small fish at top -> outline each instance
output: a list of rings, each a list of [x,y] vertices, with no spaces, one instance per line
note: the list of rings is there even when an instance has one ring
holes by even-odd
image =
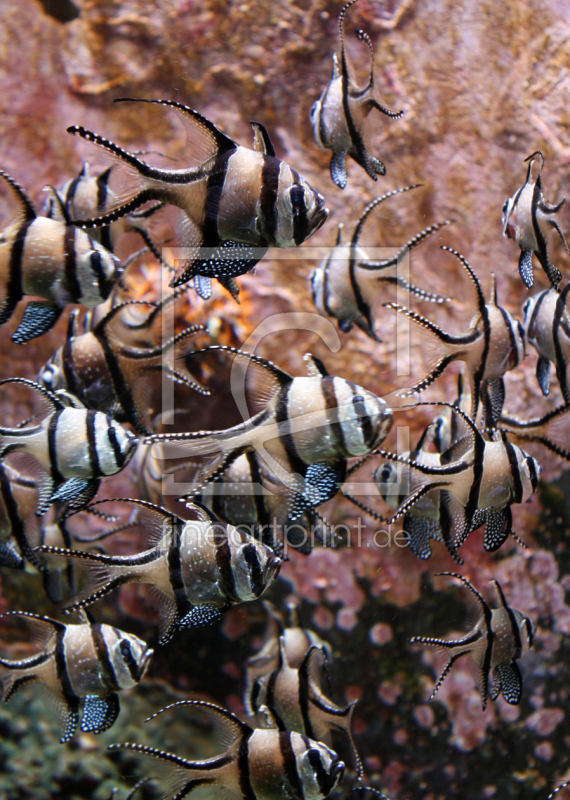
[[[270,362],[255,355],[226,346],[212,346],[192,353],[192,358],[200,353],[223,352],[236,354],[232,368],[238,375],[241,368],[253,365],[261,369],[248,369],[244,381],[244,389],[248,389],[246,381],[251,375],[258,385],[252,384],[248,399],[257,411],[244,422],[226,430],[165,434],[156,434],[146,439],[145,443],[169,444],[166,457],[193,457],[199,454],[212,456],[197,479],[196,492],[219,475],[242,454],[255,450],[261,461],[285,487],[288,495],[287,506],[290,520],[295,521],[309,508],[313,508],[333,497],[344,479],[347,458],[369,453],[381,444],[391,428],[393,415],[385,400],[346,380],[328,375],[323,362],[308,353],[304,356],[308,377],[293,377]]]
[[[294,732],[271,729],[255,729],[224,708],[202,701],[183,700],[168,706],[155,714],[151,719],[172,708],[182,706],[201,711],[211,724],[225,750],[220,755],[201,761],[191,760],[153,747],[132,743],[110,744],[109,751],[124,750],[155,759],[165,782],[164,800],[180,800],[196,793],[200,798],[205,796],[199,789],[206,789],[208,797],[221,797],[233,800],[325,800],[343,780],[345,766],[336,753],[324,744]]]
[[[386,307],[405,315],[416,325],[426,347],[438,349],[436,359],[425,376],[402,394],[408,396],[421,392],[432,384],[452,362],[458,360],[464,362],[471,389],[471,418],[476,419],[480,401],[483,406],[485,425],[490,428],[495,426],[501,414],[505,395],[503,377],[507,371],[514,369],[525,357],[524,331],[520,322],[511,316],[507,310],[497,304],[496,282],[493,274],[490,299],[486,303],[480,281],[464,257],[456,251],[443,246],[442,250],[450,252],[457,257],[467,273],[475,293],[475,304],[471,310],[473,314],[468,327],[462,335],[453,335],[444,331],[433,322],[417,313],[396,303],[387,303]]]
[[[143,640],[109,625],[95,623],[82,612],[80,624],[65,624],[51,618],[23,612],[9,612],[3,617],[14,616],[24,619],[28,623],[41,650],[35,655],[19,660],[0,659],[0,679],[2,683],[4,703],[9,701],[20,688],[33,681],[39,682],[57,700],[63,725],[62,743],[68,742],[75,734],[80,715],[80,707],[82,701],[81,731],[101,734],[113,725],[120,711],[118,691],[136,686],[145,674],[153,652]]]
[[[548,395],[550,391],[550,363],[553,362],[565,405],[570,407],[570,387],[568,379],[568,365],[570,361],[570,318],[567,306],[567,302],[570,285],[570,281],[562,292],[553,287],[529,298],[523,304],[524,328],[527,341],[535,348],[538,354],[536,373],[538,382],[543,394]]]
[[[192,349],[188,339],[205,330],[201,325],[189,326],[160,345],[155,344],[156,328],[161,332],[166,310],[178,296],[172,292],[158,303],[143,301],[127,301],[114,307],[86,333],[78,332],[76,309],[71,313],[68,327],[67,340],[51,357],[39,372],[39,383],[51,391],[64,390],[72,393],[88,407],[106,413],[121,422],[128,422],[142,435],[153,433],[151,421],[156,412],[153,408],[153,392],[166,379],[206,396],[210,392],[192,378],[185,365],[185,358]],[[139,318],[135,325],[133,315],[137,312]]]
[[[430,226],[413,237],[392,257],[373,262],[359,243],[365,224],[371,213],[385,200],[396,195],[420,187],[418,184],[397,189],[373,200],[364,210],[355,228],[349,245],[343,245],[342,240],[343,223],[339,223],[337,241],[331,253],[310,275],[313,302],[320,314],[338,319],[340,331],[349,332],[355,324],[367,335],[376,341],[380,341],[374,329],[373,304],[378,297],[381,282],[398,285],[423,300],[438,303],[442,303],[450,299],[426,291],[410,283],[398,274],[398,268],[404,258],[425,239],[445,225],[450,224],[449,220]],[[395,274],[385,275],[386,271],[393,267],[397,268]]]
[[[298,669],[301,665],[309,649],[314,646],[321,648],[326,656],[326,663],[330,662],[332,651],[330,645],[318,636],[313,630],[302,627],[299,620],[298,605],[292,601],[287,604],[287,622],[279,611],[268,601],[264,601],[263,605],[267,614],[267,624],[262,647],[255,655],[246,660],[244,703],[247,712],[251,717],[255,713],[252,705],[251,698],[253,688],[257,679],[268,676],[279,666],[280,652],[280,638],[282,638],[288,662],[291,668]]]
[[[74,559],[87,567],[87,587],[65,606],[67,611],[84,608],[125,583],[140,583],[153,586],[160,598],[159,617],[162,645],[181,629],[209,624],[219,619],[230,606],[258,599],[277,576],[282,562],[271,549],[239,529],[223,524],[204,508],[194,505],[188,507],[198,516],[196,520],[184,520],[161,508],[141,500],[126,499],[112,501],[135,505],[138,523],[148,533],[151,547],[140,553],[129,556],[116,556],[51,547],[39,547],[40,551]],[[87,509],[93,509],[108,501],[100,501]]]
[[[177,111],[186,127],[190,152],[190,164],[186,169],[168,170],[155,168],[106,139],[79,126],[69,127],[68,131],[105,149],[116,161],[109,180],[118,179],[107,212],[77,223],[82,227],[101,227],[135,211],[149,201],[154,200],[180,207],[183,213],[178,236],[179,248],[188,248],[188,256],[182,260],[171,286],[178,286],[193,279],[195,288],[200,297],[207,300],[211,294],[211,279],[216,278],[236,299],[239,291],[234,278],[252,269],[271,247],[293,247],[305,241],[324,223],[328,215],[324,198],[294,169],[276,157],[274,147],[262,123],[253,122],[254,150],[239,145],[199,113],[179,103],[165,100],[138,100],[122,98],[115,101],[144,102],[165,106]]]
[[[30,301],[27,305],[22,319],[11,340],[21,345],[51,329],[67,304],[78,303],[90,307],[102,303],[110,294],[122,271],[119,260],[112,254],[65,218],[61,221],[38,216],[32,203],[20,185],[4,171],[0,170],[0,178],[9,189],[17,204],[10,223],[0,234],[0,326],[10,319],[19,301],[26,295],[38,296],[44,299]]]
[[[505,431],[482,432],[468,415],[458,408],[445,403],[430,403],[426,405],[448,406],[465,424],[465,430],[459,434],[455,442],[439,458],[440,464],[424,463],[425,459],[412,459],[385,451],[379,451],[380,456],[406,466],[420,474],[412,480],[413,490],[389,522],[393,523],[433,490],[440,491],[439,522],[442,538],[449,552],[458,563],[463,563],[457,551],[469,534],[484,523],[484,549],[494,551],[501,547],[510,534],[521,544],[523,544],[513,531],[512,504],[526,502],[536,491],[541,473],[541,466],[537,460],[509,441]]]
[[[96,175],[91,174],[89,162],[85,162],[78,175],[50,194],[44,206],[44,213],[49,219],[70,219],[75,224],[82,220],[91,218],[105,213],[109,203],[114,201],[109,186],[112,165]],[[99,229],[97,238],[106,249],[113,252],[121,236],[126,233],[134,232],[140,235],[148,248],[159,262],[164,263],[157,243],[152,238],[149,226],[149,219],[165,205],[161,203],[155,203],[146,209],[121,218],[111,225]]]
[[[534,634],[533,624],[530,619],[508,605],[498,581],[493,580],[500,602],[499,608],[491,609],[482,596],[467,579],[456,573],[444,572],[438,574],[454,577],[463,582],[470,590],[477,600],[482,612],[482,616],[473,629],[460,639],[448,641],[442,639],[420,636],[412,637],[410,642],[443,648],[450,651],[450,657],[435,685],[430,700],[434,697],[455,662],[463,655],[470,655],[480,670],[480,691],[483,709],[485,710],[489,696],[494,702],[501,692],[506,702],[512,705],[519,705],[522,695],[522,677],[517,662],[532,646]],[[489,674],[492,670],[492,684],[489,688]]]
[[[39,492],[37,512],[40,517],[55,501],[68,502],[70,510],[81,508],[91,500],[97,491],[102,477],[116,474],[124,468],[132,456],[137,444],[137,437],[104,413],[87,409],[78,399],[69,394],[50,392],[35,382],[20,378],[11,378],[0,381],[0,386],[13,383],[29,387],[43,400],[49,412],[38,421],[28,420],[16,428],[0,427],[0,459],[4,460],[10,453],[22,452],[34,457],[43,472],[37,479]]]
[[[403,116],[403,111],[393,112],[380,103],[375,95],[374,74],[374,52],[371,40],[367,33],[359,29],[356,34],[357,38],[365,43],[370,52],[370,72],[367,85],[363,88],[358,87],[351,76],[344,42],[344,23],[346,12],[358,0],[350,0],[341,10],[338,20],[339,29],[340,63],[336,53],[333,54],[333,69],[331,81],[319,98],[313,105],[310,112],[315,142],[323,149],[330,149],[333,153],[330,165],[331,178],[339,188],[344,189],[347,183],[346,158],[349,154],[366,172],[373,180],[377,180],[377,175],[384,175],[386,171],[385,165],[371,154],[367,129],[369,122],[368,117],[374,109],[393,119],[398,119]]]
[[[570,252],[565,238],[557,219],[565,203],[565,197],[553,205],[549,204],[543,194],[541,173],[544,166],[544,157],[541,151],[535,151],[524,161],[529,162],[525,184],[512,196],[505,201],[502,211],[503,235],[514,240],[520,246],[519,272],[527,288],[533,287],[533,277],[532,254],[536,256],[553,287],[557,287],[563,276],[552,263],[548,253],[547,241],[549,233],[553,228],[557,231],[567,251]]]
[[[363,769],[351,732],[352,716],[357,700],[342,709],[325,696],[321,687],[321,676],[325,668],[326,657],[322,648],[311,646],[303,658],[298,668],[293,668],[288,661],[284,638],[280,636],[278,662],[276,668],[268,675],[256,679],[251,690],[251,703],[260,727],[276,727],[281,731],[294,731],[331,746],[331,735],[334,730],[341,731],[348,739],[353,754],[359,781],[362,777]]]

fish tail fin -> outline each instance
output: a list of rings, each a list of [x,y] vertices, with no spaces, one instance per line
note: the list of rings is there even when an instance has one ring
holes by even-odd
[[[15,665],[18,662],[11,662],[4,659],[0,659],[0,682],[2,685],[2,698],[3,702],[8,702],[22,686],[38,679],[35,674],[26,674],[26,671]]]
[[[109,181],[109,200],[106,213],[92,219],[77,219],[73,221],[76,226],[84,228],[90,228],[108,225],[120,218],[135,211],[147,201],[153,199],[147,190],[147,182],[145,175],[150,168],[145,162],[107,139],[80,126],[71,126],[66,131],[71,134],[79,136],[85,140],[105,150],[115,163]]]

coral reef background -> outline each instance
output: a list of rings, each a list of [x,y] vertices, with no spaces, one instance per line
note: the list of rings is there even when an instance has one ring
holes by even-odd
[[[464,284],[455,259],[437,249],[443,243],[462,251],[487,286],[496,273],[500,300],[517,316],[527,293],[517,272],[518,248],[501,236],[501,205],[525,179],[524,157],[540,147],[546,156],[545,186],[551,202],[567,191],[570,156],[570,6],[564,2],[519,0],[515,3],[360,0],[347,19],[349,53],[364,82],[368,55],[352,34],[360,27],[370,32],[376,47],[376,77],[387,105],[406,112],[399,122],[378,118],[373,151],[387,164],[387,175],[375,184],[351,161],[345,192],[334,188],[328,173],[329,156],[314,145],[307,111],[329,78],[341,2],[253,1],[106,2],[101,0],[3,0],[0,24],[0,163],[41,206],[45,184],[58,186],[77,173],[84,158],[103,165],[82,143],[64,133],[67,126],[78,123],[134,150],[157,150],[183,160],[184,134],[170,113],[160,108],[112,104],[114,97],[168,98],[193,106],[241,143],[251,144],[250,119],[266,124],[279,153],[325,195],[332,215],[308,246],[333,246],[339,221],[349,226],[370,199],[393,188],[419,182],[425,187],[383,207],[369,244],[397,247],[430,223],[450,217],[455,222],[411,259],[414,282],[463,300]],[[511,605],[531,617],[538,627],[535,648],[523,659],[524,695],[520,708],[496,702],[483,713],[470,666],[459,661],[433,702],[427,703],[441,658],[406,644],[412,634],[443,636],[468,629],[465,592],[432,575],[456,565],[438,544],[430,561],[420,561],[405,547],[375,545],[376,526],[366,519],[361,538],[343,550],[315,550],[309,558],[294,553],[269,597],[278,603],[293,592],[302,599],[301,617],[332,643],[335,655],[331,679],[337,701],[359,699],[353,730],[370,780],[393,798],[543,798],[569,770],[570,558],[567,541],[570,483],[561,461],[536,450],[545,468],[539,499],[515,511],[516,530],[530,547],[525,551],[510,539],[496,555],[483,552],[481,531],[471,535],[464,549],[464,574],[490,598],[487,581],[498,578]],[[40,701],[23,694],[0,712],[0,793],[9,800],[67,798],[107,799],[112,785],[132,785],[139,771],[132,757],[107,758],[106,744],[134,738],[160,747],[169,736],[182,756],[206,746],[182,724],[165,729],[139,722],[173,698],[199,694],[241,712],[242,665],[263,632],[264,610],[257,604],[233,610],[217,628],[183,633],[156,654],[147,680],[124,700],[118,725],[99,738],[84,735],[67,747],[59,745],[55,722]],[[224,340],[240,343],[274,314],[313,310],[308,279],[315,260],[285,253],[269,254],[253,273],[239,279],[242,303],[238,306],[218,287],[207,304],[189,292],[194,322],[217,316]],[[330,371],[383,395],[406,383],[405,370],[395,362],[395,317],[380,306],[393,297],[386,288],[379,295],[381,345],[357,331],[341,335],[341,349],[332,353],[316,335],[292,328],[263,338],[257,351],[295,374],[303,374],[302,355],[309,349],[324,360]],[[19,375],[31,378],[65,336],[65,318],[50,333],[23,348],[9,342],[22,312],[0,330],[0,378]],[[532,352],[520,368],[507,376],[507,410],[531,417],[561,402],[557,387],[547,401],[539,395]],[[5,573],[0,578],[1,610],[18,608],[54,614],[35,576]],[[102,607],[105,616],[138,635],[154,636],[143,596],[126,590]],[[429,409],[399,415],[386,445],[394,449],[408,426],[412,441],[431,416]],[[337,499],[326,506],[329,520],[355,525],[354,509]],[[455,377],[452,369],[425,397],[453,400]],[[466,313],[459,304],[454,311],[437,310],[438,320],[461,331]],[[10,422],[25,416],[13,393],[1,413]],[[554,262],[569,278],[570,259],[552,239]],[[105,495],[134,490],[125,474],[105,487]],[[205,427],[202,405],[196,405],[193,428]],[[409,367],[415,376],[422,367],[415,349]],[[536,290],[547,287],[541,270],[535,269]],[[139,795],[156,797],[150,785]]]

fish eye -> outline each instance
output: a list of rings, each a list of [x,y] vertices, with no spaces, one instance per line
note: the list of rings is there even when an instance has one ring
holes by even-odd
[[[131,647],[128,641],[123,639],[120,643],[120,653],[124,660],[127,664],[135,662],[132,653]]]
[[[249,544],[244,547],[242,552],[246,562],[250,567],[259,566],[259,562],[255,546],[253,544]]]
[[[43,385],[47,388],[53,388],[58,383],[57,379],[59,376],[59,371],[58,367],[54,364],[48,364],[44,369],[40,375],[40,380]]]
[[[308,208],[307,193],[304,187],[298,184],[293,184],[286,192],[284,196],[284,204],[288,212],[295,216],[307,213]]]
[[[383,466],[377,474],[377,478],[380,483],[388,483],[392,477],[392,466],[388,464]]]
[[[362,395],[354,395],[352,400],[356,414],[359,418],[362,418],[370,416],[366,408],[365,399]]]
[[[509,198],[507,198],[504,203],[502,207],[502,211],[503,215],[505,215],[507,211],[509,203]]]

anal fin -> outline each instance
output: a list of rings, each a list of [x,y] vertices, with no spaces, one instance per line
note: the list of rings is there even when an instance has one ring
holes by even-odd
[[[12,341],[17,344],[24,344],[43,334],[52,328],[57,321],[60,315],[62,310],[57,304],[46,301],[30,301],[26,307],[21,321],[16,331],[12,337]]]

